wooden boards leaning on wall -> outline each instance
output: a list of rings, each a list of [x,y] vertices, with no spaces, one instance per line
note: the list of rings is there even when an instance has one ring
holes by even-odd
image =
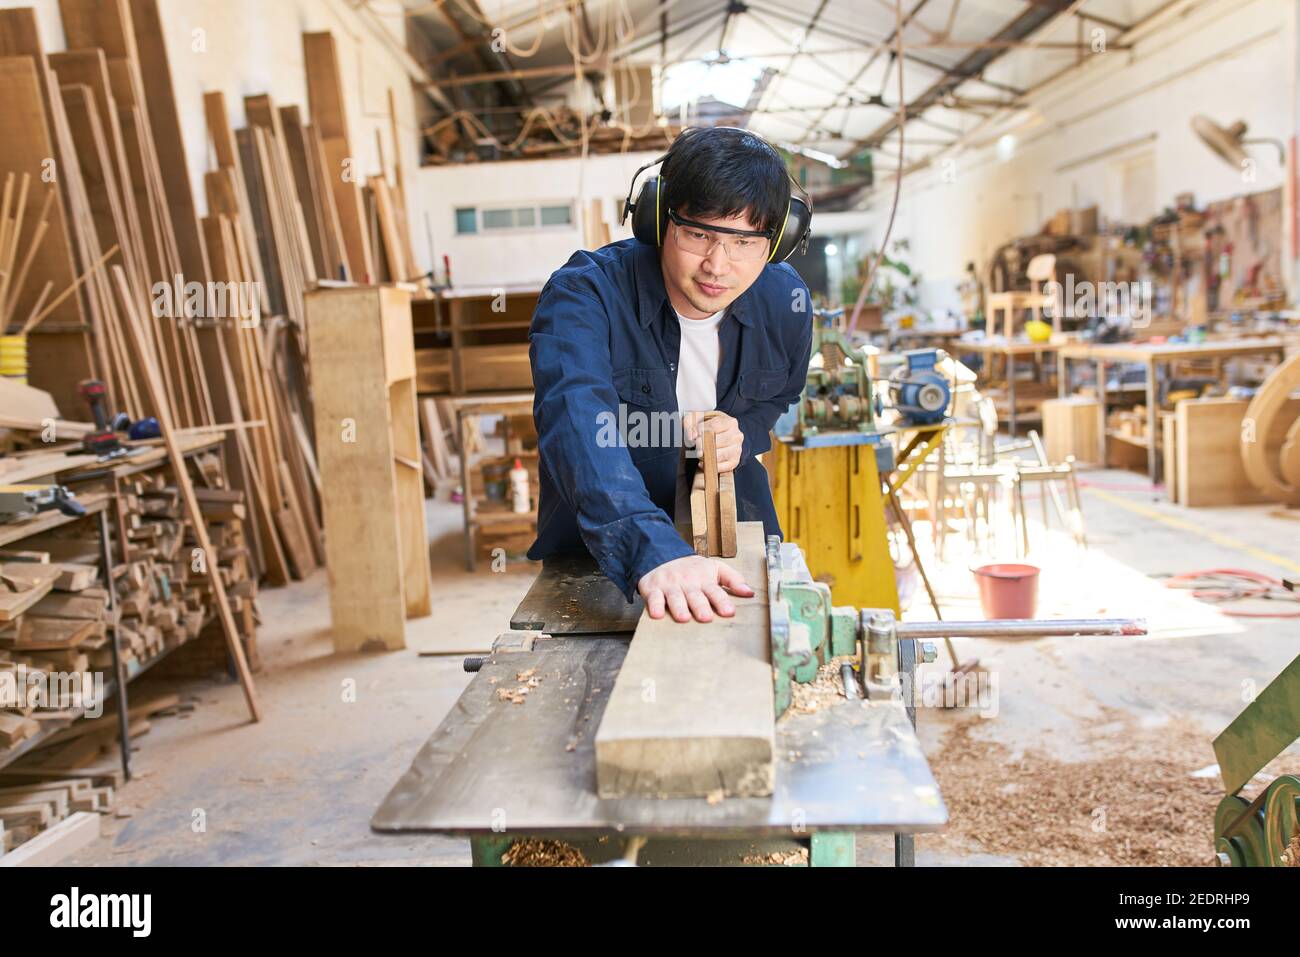
[[[635,796],[679,797],[758,796],[772,794],[775,723],[763,524],[745,521],[737,526],[738,552],[735,558],[719,559],[741,572],[756,594],[751,598],[734,598],[736,616],[707,623],[677,623],[668,616],[656,621],[643,612],[595,737],[598,794],[603,798]]]

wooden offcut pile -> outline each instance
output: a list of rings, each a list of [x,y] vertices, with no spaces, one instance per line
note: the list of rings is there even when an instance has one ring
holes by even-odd
[[[85,814],[101,815],[112,811],[114,804],[113,786],[95,786],[90,779],[78,778],[69,780],[49,781],[0,788],[0,852],[7,854],[44,833],[57,840],[63,830],[79,830]],[[8,865],[12,859],[0,857],[0,861]],[[99,830],[96,822],[92,832],[97,837]]]
[[[69,831],[82,829],[76,820],[78,813],[112,814],[116,810],[114,793],[124,782],[119,751],[120,723],[116,710],[106,710],[101,716],[69,724],[55,712],[36,712],[39,719],[66,725],[19,762],[0,769],[0,820],[4,851],[24,850],[24,844],[52,831],[51,837],[63,841],[60,831],[66,824]],[[155,694],[128,706],[129,737],[133,740],[150,731],[151,717],[181,714],[193,710],[193,703],[182,701],[176,694]],[[42,855],[51,853],[42,845]]]

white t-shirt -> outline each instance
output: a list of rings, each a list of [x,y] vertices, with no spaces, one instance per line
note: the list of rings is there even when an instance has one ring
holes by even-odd
[[[720,345],[719,326],[726,313],[725,309],[703,319],[690,319],[677,314],[681,331],[681,337],[676,384],[676,394],[679,412],[706,412],[716,409],[718,372],[720,361]],[[690,490],[686,483],[686,465],[684,455],[679,461],[678,479],[674,521],[690,523]]]

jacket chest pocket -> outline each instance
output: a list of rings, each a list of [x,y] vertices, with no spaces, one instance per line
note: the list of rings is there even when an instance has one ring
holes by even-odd
[[[789,372],[785,370],[752,369],[740,373],[737,385],[737,397],[732,411],[739,412],[746,411],[755,403],[769,401],[778,397],[789,377]]]
[[[614,373],[613,382],[623,408],[619,416],[620,441],[629,451],[634,463],[640,467],[650,460],[663,456],[676,456],[681,443],[680,432],[674,411],[676,403],[674,382],[669,371],[634,368],[623,368]]]
[[[620,399],[624,404],[646,408],[660,407],[669,404],[670,397],[674,395],[674,385],[669,371],[634,368],[624,368],[614,372],[613,382]]]

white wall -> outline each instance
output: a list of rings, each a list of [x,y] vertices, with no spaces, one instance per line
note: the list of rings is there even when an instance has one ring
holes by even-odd
[[[1282,186],[1285,175],[1274,148],[1262,145],[1247,148],[1257,160],[1256,179],[1250,183],[1201,143],[1190,128],[1191,115],[1202,112],[1224,126],[1244,118],[1252,135],[1288,141],[1295,127],[1293,5],[1279,0],[1212,0],[1139,41],[1136,49],[1095,55],[1074,77],[1032,99],[1027,117],[1015,129],[1015,155],[1000,159],[993,141],[957,155],[951,166],[935,165],[905,178],[892,237],[910,238],[912,264],[923,275],[924,305],[932,308],[948,304],[968,260],[982,269],[995,249],[1010,239],[1037,231],[1060,208],[1098,204],[1103,218],[1121,221],[1136,207],[1131,194],[1149,179],[1147,202],[1154,213],[1172,204],[1179,192],[1194,192],[1197,204]],[[873,247],[884,230],[895,181],[886,178],[873,195],[867,238]],[[1124,200],[1125,165],[1128,169],[1129,200]]]
[[[585,246],[582,231],[582,211],[592,199],[600,199],[613,240],[630,236],[630,229],[617,226],[622,204],[634,172],[659,154],[646,152],[638,153],[592,155],[584,161],[579,158],[516,160],[426,167],[419,172],[418,213],[411,223],[414,247],[422,262],[428,254],[428,236],[431,231],[440,277],[442,255],[450,256],[453,282],[459,286],[489,286],[544,282],[574,251]],[[454,210],[458,207],[482,206],[573,201],[576,217],[572,228],[465,235],[456,235]]]
[[[394,156],[388,116],[387,90],[394,89],[402,161],[408,184],[408,209],[413,213],[414,181],[419,162],[419,141],[414,92],[400,50],[404,47],[403,18],[396,2],[374,3],[376,17],[368,22],[343,0],[158,0],[185,147],[188,169],[198,211],[207,213],[202,174],[212,168],[202,102],[204,92],[222,90],[233,129],[245,126],[243,96],[268,93],[278,106],[297,104],[310,122],[301,33],[328,30],[335,34],[343,85],[351,147],[363,175],[377,174],[380,170],[376,131],[382,136],[384,155],[391,170]],[[45,52],[61,51],[66,47],[57,0],[0,0],[0,7],[35,7]],[[416,243],[417,258],[422,258],[421,244]],[[393,46],[381,38],[385,30]]]

